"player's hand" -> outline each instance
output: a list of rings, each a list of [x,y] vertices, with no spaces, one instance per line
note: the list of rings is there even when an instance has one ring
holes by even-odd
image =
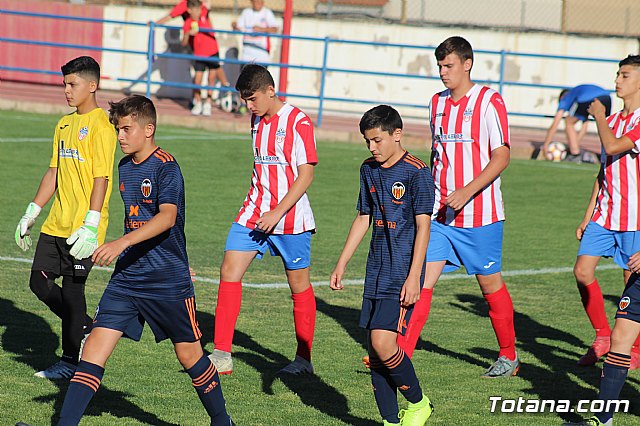
[[[33,202],[31,202],[28,206],[23,216],[17,226],[15,233],[15,240],[17,245],[24,251],[28,250],[32,246],[32,241],[30,235],[30,231],[34,224],[34,223],[42,208]]]
[[[581,241],[581,240],[586,228],[590,221],[590,219],[584,219],[579,225],[576,230],[576,236],[577,240]]]
[[[84,224],[71,235],[66,241],[67,244],[72,246],[69,252],[76,259],[81,260],[90,257],[94,252],[98,246],[98,227],[100,220],[100,212],[91,210],[85,215]]]
[[[640,272],[640,252],[637,252],[630,256],[629,263],[628,261],[627,265],[632,273],[636,273]]]
[[[420,294],[420,283],[419,278],[408,277],[405,282],[401,290],[400,297],[400,302],[403,307],[408,307],[414,304],[419,300]]]
[[[107,266],[111,264],[113,260],[117,259],[120,254],[129,247],[129,243],[123,238],[119,238],[119,239],[106,243],[101,246],[97,248],[93,254],[92,259],[93,263],[100,266]]]
[[[606,114],[606,110],[604,106],[599,99],[596,98],[589,106],[587,110],[587,112],[595,118],[599,115],[605,116]]]
[[[264,213],[256,222],[256,229],[257,229],[265,233],[271,233],[277,225],[281,219],[282,215],[275,211],[270,211]]]
[[[196,272],[192,269],[194,268],[189,267],[189,270],[192,282],[196,282]]]
[[[457,211],[462,209],[470,200],[472,195],[469,190],[465,187],[464,187],[450,193],[446,198],[445,204],[451,208]]]
[[[337,265],[331,275],[330,280],[330,288],[333,290],[343,290],[344,286],[342,283],[342,279],[347,268]]]

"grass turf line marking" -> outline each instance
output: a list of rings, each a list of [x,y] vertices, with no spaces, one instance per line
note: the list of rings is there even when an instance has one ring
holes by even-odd
[[[573,271],[573,267],[558,267],[556,268],[528,269],[506,271],[502,271],[503,277],[526,276],[530,276],[559,273],[568,273]],[[287,283],[244,283],[243,281],[242,286],[250,288],[259,288],[276,289],[289,287]],[[467,278],[471,279],[474,276],[465,274],[456,273],[454,274],[443,274],[439,280],[463,279]],[[0,261],[7,262],[33,263],[33,259],[8,257],[0,256]],[[201,277],[196,275],[196,282],[201,282],[215,284],[219,284],[219,280]],[[362,285],[365,279],[356,279],[354,280],[342,280],[343,285]],[[616,264],[605,264],[597,267],[598,270],[608,270],[621,268]],[[329,281],[318,281],[311,283],[315,287],[329,285]],[[92,269],[107,271],[111,272],[114,268],[95,266]]]

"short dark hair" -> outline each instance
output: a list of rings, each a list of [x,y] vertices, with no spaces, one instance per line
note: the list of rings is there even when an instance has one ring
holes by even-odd
[[[559,99],[561,99],[571,90],[566,88],[564,89],[562,89],[559,95]]]
[[[459,36],[452,36],[443,41],[435,50],[435,56],[438,61],[444,60],[445,57],[452,53],[457,55],[463,62],[470,58],[473,61],[474,56],[471,44],[465,39]]]
[[[397,110],[388,105],[379,105],[367,111],[362,117],[359,124],[360,132],[364,135],[365,131],[379,128],[383,131],[387,132],[391,135],[398,129],[403,129],[403,122],[401,117]]]
[[[625,65],[629,65],[637,67],[640,67],[640,55],[628,55],[626,58],[622,59],[619,63],[619,67],[621,67]]]
[[[265,91],[270,86],[275,87],[275,83],[271,74],[266,68],[260,65],[250,63],[243,66],[235,87],[238,91],[243,99],[245,99],[251,96],[258,91]]]
[[[99,85],[100,77],[100,66],[96,60],[89,56],[81,56],[70,61],[61,67],[62,74],[65,76],[72,74],[76,74],[89,81],[94,81]]]
[[[187,0],[187,6],[188,8],[197,7],[202,5],[201,0]]]
[[[155,107],[152,101],[146,97],[141,95],[133,95],[126,97],[117,102],[109,102],[109,121],[117,128],[119,120],[124,117],[131,116],[136,122],[142,126],[149,124],[156,126],[156,121],[157,117]]]

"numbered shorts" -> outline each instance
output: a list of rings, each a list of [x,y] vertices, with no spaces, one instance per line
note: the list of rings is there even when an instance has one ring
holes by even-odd
[[[640,251],[640,231],[611,231],[594,222],[590,222],[587,226],[581,240],[577,256],[585,255],[611,258],[623,269],[628,269],[629,257],[636,252]]]
[[[272,256],[280,256],[286,269],[291,270],[303,269],[310,266],[311,236],[311,230],[300,234],[274,235],[251,229],[237,223],[233,223],[229,232],[226,242],[225,251],[258,251],[257,258],[261,259],[266,251],[269,250]]]
[[[95,313],[93,328],[100,327],[124,332],[124,336],[136,341],[140,341],[145,321],[149,326],[155,337],[156,343],[168,338],[174,343],[199,341],[202,335],[197,324],[195,298],[191,297],[181,300],[160,300],[137,297],[111,291],[107,288],[100,301]]]
[[[363,301],[359,323],[359,327],[370,330],[379,329],[394,331],[404,336],[415,304],[408,308],[402,307],[398,296],[398,300],[388,299],[374,299],[364,298]]]
[[[621,318],[627,319],[636,322],[640,322],[640,274],[634,273],[630,278],[618,304],[618,309],[615,317],[616,319]]]
[[[55,237],[41,232],[36,248],[33,262],[31,270],[49,272],[60,276],[87,277],[93,265],[91,257],[80,260],[75,259],[69,252],[71,246],[66,243],[66,238],[60,237]]]
[[[503,228],[503,220],[492,224],[474,228],[460,228],[444,225],[435,221],[431,221],[430,237],[426,257],[428,262],[446,261],[443,273],[454,271],[464,265],[468,275],[490,275],[501,271]]]

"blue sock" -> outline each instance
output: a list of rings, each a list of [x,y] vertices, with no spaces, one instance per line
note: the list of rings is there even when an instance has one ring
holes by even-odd
[[[398,416],[399,410],[397,399],[396,386],[391,378],[387,369],[378,358],[370,354],[370,368],[371,380],[376,401],[379,411],[383,419],[391,423],[398,424],[399,420]]]
[[[104,369],[98,365],[81,360],[78,365],[75,373],[70,382],[63,404],[59,421],[57,426],[74,426],[78,425],[90,401],[97,391],[100,385],[104,373]]]
[[[422,391],[420,385],[410,358],[405,355],[403,350],[398,347],[396,354],[383,362],[383,363],[389,371],[390,376],[398,389],[409,402],[413,403],[417,403],[421,401],[423,397]]]
[[[231,424],[230,418],[226,411],[225,403],[217,370],[208,357],[203,355],[193,366],[186,371],[192,379],[192,383],[201,401],[211,418],[211,425],[224,425],[226,426]]]
[[[630,364],[631,356],[618,353],[609,352],[604,363],[601,380],[598,398],[605,401],[618,399],[622,388],[625,382]],[[599,420],[604,423],[613,417],[613,412],[602,412],[595,415]]]

